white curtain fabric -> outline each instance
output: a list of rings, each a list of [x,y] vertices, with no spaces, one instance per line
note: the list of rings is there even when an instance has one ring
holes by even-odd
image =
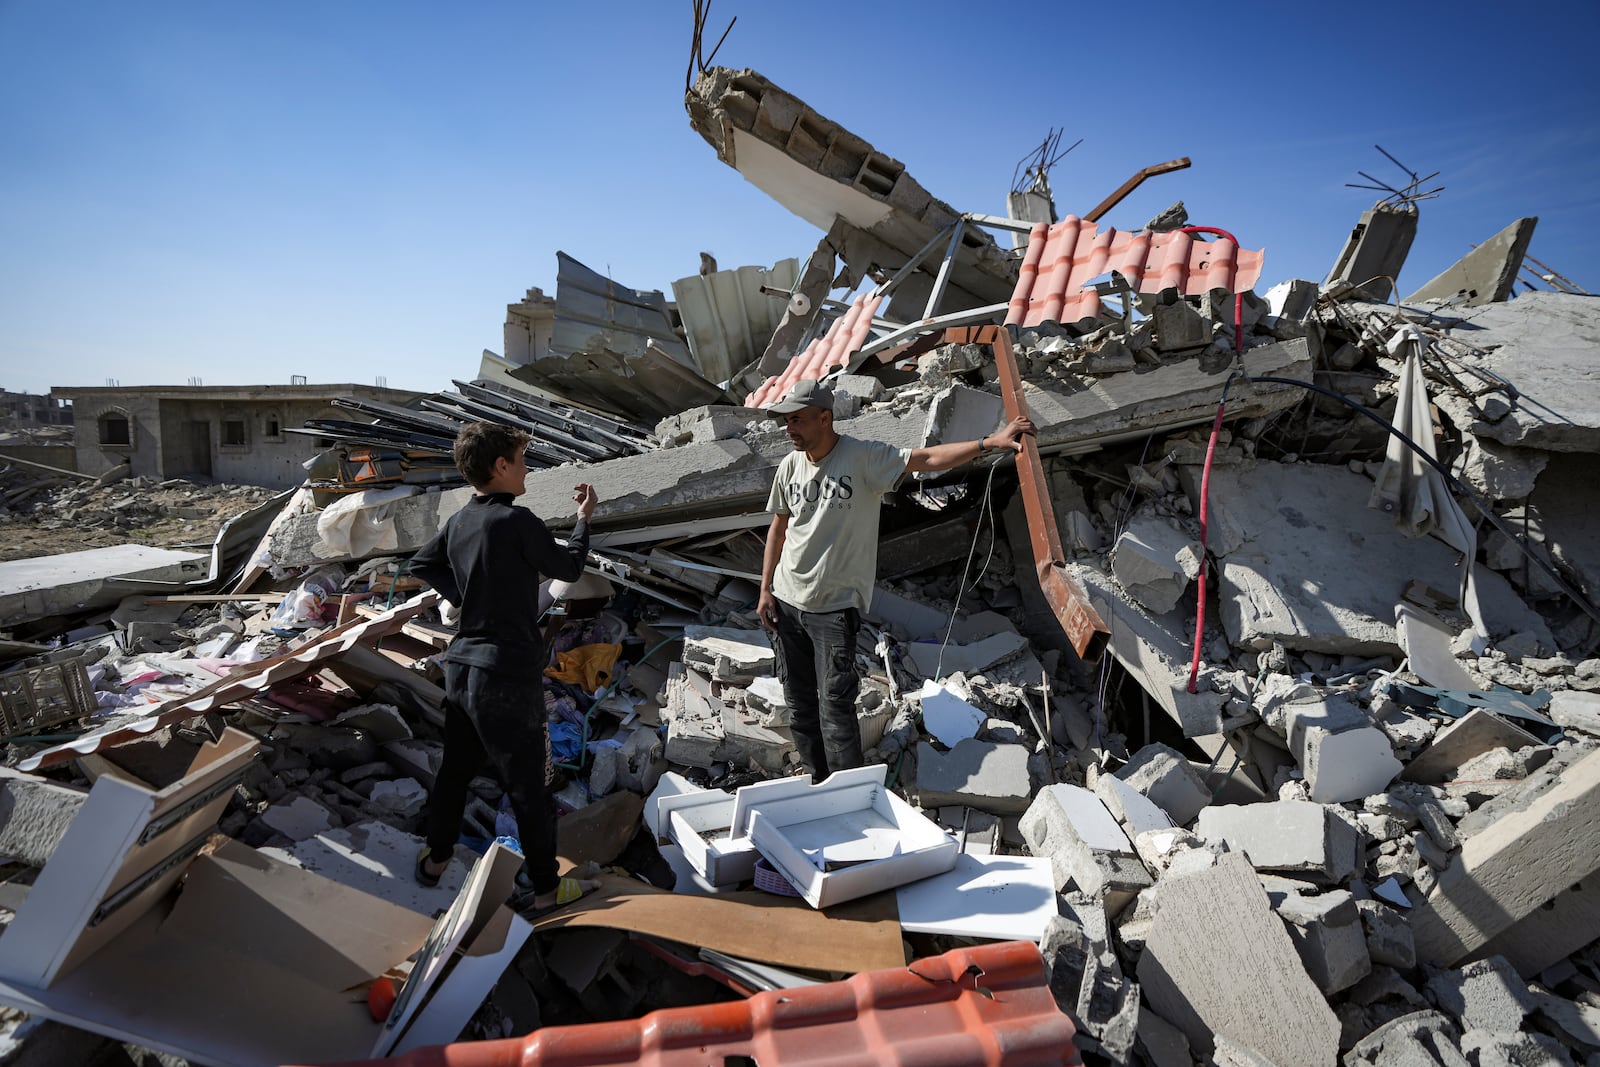
[[[1397,527],[1412,537],[1431,535],[1462,553],[1460,599],[1478,635],[1487,637],[1472,571],[1476,552],[1476,532],[1451,494],[1443,477],[1399,438],[1391,434],[1384,463],[1377,478],[1368,506],[1390,513]],[[1387,343],[1390,354],[1405,359],[1393,425],[1435,459],[1434,429],[1420,356],[1427,339],[1412,325],[1398,327]]]

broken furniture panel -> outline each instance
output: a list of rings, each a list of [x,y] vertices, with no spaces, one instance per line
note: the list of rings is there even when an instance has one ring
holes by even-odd
[[[32,1014],[199,1062],[264,1065],[387,1054],[412,1042],[448,1040],[460,1031],[530,929],[501,905],[521,859],[493,849],[431,939],[425,917],[215,835],[216,821],[258,748],[253,738],[229,728],[219,742],[202,748],[179,780],[159,790],[123,772],[101,775],[0,939],[0,1001]],[[424,952],[399,1001],[413,1007],[388,1026],[374,1022],[359,991],[424,947],[424,940],[452,950],[448,956]]]
[[[950,871],[901,886],[895,891],[901,925],[907,931],[966,937],[1039,942],[1043,937],[1050,918],[1059,914],[1054,879],[1049,858],[1017,856],[982,856],[961,854]]]
[[[705,790],[660,798],[657,806],[658,840],[669,840],[679,846],[694,870],[713,886],[734,884],[752,879],[758,854],[748,837],[734,838],[731,833],[734,817],[735,797],[720,790]]]

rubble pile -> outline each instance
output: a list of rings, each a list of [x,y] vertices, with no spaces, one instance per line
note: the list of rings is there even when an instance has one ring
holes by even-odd
[[[828,231],[779,313],[761,308],[765,351],[717,383],[677,353],[663,294],[624,289],[563,257],[562,341],[501,383],[459,383],[421,412],[365,412],[379,421],[311,427],[348,435],[334,476],[314,476],[264,532],[243,570],[206,595],[131,588],[112,611],[83,612],[53,645],[6,641],[0,819],[5,945],[40,941],[22,889],[46,885],[101,793],[196,789],[196,830],[224,835],[162,870],[198,896],[221,869],[270,871],[278,892],[310,872],[351,890],[350,914],[450,912],[431,938],[484,933],[517,826],[498,784],[475,780],[454,862],[437,889],[410,880],[443,741],[440,654],[454,631],[437,595],[407,573],[407,560],[471,494],[408,461],[354,476],[352,446],[443,453],[450,424],[490,413],[535,433],[523,502],[559,532],[573,525],[575,479],[599,491],[585,576],[549,587],[537,608],[552,655],[542,693],[564,860],[603,875],[601,893],[531,923],[501,913],[503,938],[443,965],[420,936],[381,981],[443,982],[456,1013],[393,1028],[400,1043],[497,1037],[873,972],[993,940],[1037,943],[1049,992],[1077,1031],[1061,1062],[1181,1064],[1600,1063],[1600,547],[1586,466],[1600,450],[1600,396],[1593,391],[1600,304],[1583,292],[1509,291],[1533,227],[1524,219],[1409,300],[1386,301],[1419,221],[1415,202],[1375,206],[1324,283],[1293,279],[1255,295],[1261,257],[1204,227],[1122,235],[1076,218],[1038,225],[1014,256],[961,230],[1005,220],[955,214],[884,156],[754,73],[711,70],[689,92],[690,122],[741,172]],[[1024,405],[1039,429],[1027,456],[906,480],[884,503],[876,590],[856,651],[864,766],[813,784],[801,773],[772,644],[756,618],[768,486],[790,443],[762,410],[719,401],[780,385],[804,365],[829,376],[840,432],[911,448],[984,437]],[[64,524],[134,529],[186,486],[41,487],[25,503]],[[1098,280],[1051,293],[1038,256],[1066,228],[1120,259]],[[1106,651],[1089,655],[1046,589],[1058,577],[1080,592]],[[0,966],[0,1001],[49,986]],[[183,1054],[186,1030],[148,1023],[151,1047]],[[589,291],[605,295],[617,329],[578,314]],[[673,387],[602,405],[632,389],[629,367]],[[873,313],[828,294],[870,281]],[[125,1033],[92,1011],[56,1009],[81,1027]],[[1005,318],[1007,346],[960,330]],[[201,792],[205,771],[231,759],[238,777]],[[917,271],[904,261],[922,247],[951,252]],[[648,437],[624,421],[668,406]],[[703,346],[726,322],[682,322]]]
[[[270,499],[276,493],[258,486],[195,483],[184,479],[155,480],[141,477],[104,481],[65,474],[55,474],[0,462],[0,527],[4,532],[0,560],[22,559],[85,548],[125,544],[130,541],[161,547],[209,541],[219,524]]]

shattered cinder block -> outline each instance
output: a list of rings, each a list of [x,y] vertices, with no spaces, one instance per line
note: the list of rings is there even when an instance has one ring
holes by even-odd
[[[1339,1021],[1305,970],[1282,922],[1272,912],[1266,892],[1244,856],[1231,854],[1220,856],[1214,866],[1178,878],[1169,874],[1158,887],[1158,905],[1136,973],[1150,1009],[1180,1028],[1198,1051],[1208,1054],[1218,1036],[1257,1051],[1274,1063],[1304,1067],[1334,1067],[1338,1057]]]
[[[1101,896],[1110,891],[1135,892],[1151,884],[1151,879],[1127,837],[1101,801],[1092,792],[1074,785],[1056,784],[1042,789],[1019,821],[1022,834],[1035,855],[1050,857],[1058,889],[1072,881],[1086,894]]]
[[[1169,815],[1174,823],[1186,825],[1211,801],[1211,794],[1198,773],[1185,757],[1167,745],[1156,743],[1143,747],[1134,753],[1127,764],[1117,770],[1114,776],[1147,797]]]
[[[1379,1027],[1352,1047],[1346,1055],[1344,1063],[1350,1067],[1361,1065],[1379,1065],[1440,1064],[1449,1067],[1468,1067],[1468,1062],[1458,1050],[1460,1031],[1450,1019],[1437,1011],[1425,1010],[1402,1016]]]
[[[1289,933],[1310,977],[1325,994],[1332,994],[1348,988],[1370,973],[1372,964],[1359,911],[1351,894],[1343,889],[1312,896],[1289,893],[1274,901],[1276,911],[1289,925]]]
[[[1210,806],[1200,813],[1195,832],[1206,842],[1225,842],[1230,850],[1242,852],[1257,869],[1305,873],[1317,881],[1338,883],[1350,878],[1360,863],[1360,836],[1354,827],[1320,804],[1308,801],[1278,801],[1243,805]]]
[[[667,686],[668,702],[663,714],[669,721],[665,747],[665,758],[670,762],[682,765],[709,768],[716,762],[723,739],[723,727],[720,708],[714,708],[691,679],[691,673],[680,663],[673,663],[669,669]]]
[[[1053,916],[1049,921],[1039,948],[1046,964],[1049,987],[1059,1007],[1071,1017],[1078,1029],[1098,1042],[1099,1050],[1115,1062],[1126,1062],[1139,1032],[1139,985],[1126,980],[1110,941],[1103,907],[1097,899],[1091,903],[1080,902],[1071,908],[1073,914]]]
[[[686,666],[698,669],[711,678],[745,686],[762,675],[771,675],[775,668],[775,655],[766,631],[722,627],[688,626],[684,631],[682,661]]]
[[[1407,971],[1416,964],[1415,944],[1409,923],[1403,915],[1396,910],[1376,900],[1359,900],[1355,903],[1361,918],[1369,955],[1374,963]]]
[[[1441,971],[1429,979],[1427,988],[1434,1002],[1460,1022],[1464,1031],[1516,1032],[1522,1028],[1524,1017],[1537,1006],[1524,981],[1504,957],[1493,956],[1486,959],[1471,962],[1456,970]]]
[[[1118,539],[1112,557],[1113,574],[1124,589],[1147,610],[1157,614],[1164,614],[1176,607],[1189,584],[1200,571],[1199,545],[1171,519],[1147,511],[1134,516]]]
[[[1168,813],[1131,785],[1114,775],[1101,775],[1094,785],[1094,792],[1135,842],[1141,833],[1159,831],[1172,828],[1173,822]]]
[[[67,828],[82,806],[87,792],[0,766],[0,857],[41,868],[53,852]]]
[[[1155,329],[1155,345],[1158,351],[1167,352],[1207,346],[1213,341],[1214,329],[1213,323],[1198,312],[1177,290],[1162,291],[1152,313]]]
[[[1290,750],[1303,771],[1312,801],[1325,804],[1352,801],[1383,791],[1402,769],[1386,734],[1377,728],[1352,696],[1331,693],[1318,698],[1290,703],[1285,710]]]
[[[916,761],[918,794],[925,808],[949,805],[964,805],[995,814],[1015,814],[1027,811],[1032,793],[1028,765],[1029,749],[1024,745],[990,742],[969,738],[959,742],[948,752],[940,752],[925,741],[918,744]]]

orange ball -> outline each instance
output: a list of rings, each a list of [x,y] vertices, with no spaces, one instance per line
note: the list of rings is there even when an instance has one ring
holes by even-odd
[[[370,1014],[375,1022],[382,1022],[387,1019],[395,1004],[398,990],[393,978],[379,977],[369,988],[367,1002]]]

